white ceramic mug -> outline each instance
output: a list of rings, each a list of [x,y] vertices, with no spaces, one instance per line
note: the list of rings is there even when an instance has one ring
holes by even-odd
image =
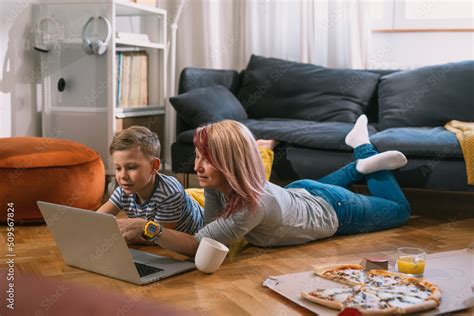
[[[224,260],[226,256],[229,251],[228,247],[210,238],[203,237],[199,245],[195,258],[195,263],[198,270],[205,273],[212,273],[216,271],[220,266]]]

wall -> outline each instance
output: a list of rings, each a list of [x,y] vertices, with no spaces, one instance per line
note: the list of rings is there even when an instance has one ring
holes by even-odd
[[[426,65],[443,64],[443,63],[474,59],[474,32],[407,32],[393,33],[375,32],[372,36],[372,43],[371,56],[369,59],[369,68],[390,69],[407,69],[414,68]]]
[[[30,136],[41,136],[41,116],[36,107],[36,95],[35,82],[38,76],[38,53],[32,49],[33,11],[33,5],[42,0],[0,0],[0,63],[2,67],[0,74],[0,137],[32,135]],[[435,64],[470,59],[474,59],[474,32],[430,32],[408,33],[388,33],[374,32],[372,39],[372,52],[368,68],[383,68],[390,69],[412,68],[422,65]],[[183,33],[188,31],[185,21],[192,16],[191,5],[187,4],[184,10],[178,31],[178,57],[183,54],[194,54],[184,48],[182,41]],[[171,21],[177,4],[173,1],[167,1],[161,0],[157,2],[169,10],[169,19]],[[194,42],[200,43],[205,42],[194,38]]]
[[[32,47],[32,31],[34,27],[34,12],[33,7],[37,0],[26,1],[22,0],[2,0],[0,14],[0,41],[1,45],[0,56],[0,63],[2,67],[0,75],[0,137],[19,136],[28,135],[37,136],[41,135],[41,116],[36,110],[36,103],[35,82],[37,78],[36,63],[37,54]]]

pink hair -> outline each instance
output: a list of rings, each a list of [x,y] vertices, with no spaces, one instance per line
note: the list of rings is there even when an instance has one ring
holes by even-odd
[[[260,157],[256,142],[250,130],[242,124],[238,122],[230,120],[225,120],[220,122],[207,125],[196,129],[194,137],[194,143],[199,152],[218,170],[222,172],[232,190],[223,211],[224,216],[230,215],[242,207],[248,207],[253,210],[258,205],[260,196],[266,183],[264,166]]]

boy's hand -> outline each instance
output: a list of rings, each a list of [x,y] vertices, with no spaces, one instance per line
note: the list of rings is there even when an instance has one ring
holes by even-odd
[[[142,237],[147,220],[140,218],[130,218],[128,219],[117,219],[117,223],[120,231],[128,244],[137,243],[147,243]]]

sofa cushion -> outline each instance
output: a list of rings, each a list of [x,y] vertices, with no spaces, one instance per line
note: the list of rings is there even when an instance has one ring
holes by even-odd
[[[384,129],[395,127],[403,127],[442,126],[450,120],[474,121],[473,101],[474,97],[473,89],[474,77],[474,61],[466,61],[441,65],[425,67],[407,71],[403,71],[383,76],[379,85],[378,92],[379,114],[379,128]]]
[[[309,64],[294,62],[273,58],[268,58],[252,55],[241,82],[241,87],[237,96],[251,118],[267,118],[271,117],[319,121],[346,122],[354,122],[365,111],[376,88],[380,75],[364,71],[345,69],[331,69]]]
[[[371,136],[370,140],[380,152],[391,150],[399,150],[409,157],[419,157],[430,158],[436,161],[453,158],[463,159],[463,155],[458,142],[454,134],[441,127],[429,128],[431,127],[413,127],[411,128],[390,128]]]
[[[178,115],[193,128],[195,128],[207,123],[215,122],[226,119],[231,119],[239,121],[247,118],[247,114],[238,100],[227,88],[218,85],[208,87],[195,89],[180,95],[170,98],[170,102],[176,110]]]
[[[331,122],[307,122],[295,120],[273,119],[255,120],[249,119],[242,121],[254,134],[256,138],[273,139],[308,148],[345,151],[352,151],[349,147],[345,145],[344,140],[345,136],[354,124]],[[373,127],[369,125],[370,142],[381,152],[391,150],[399,150],[409,157],[431,157],[438,160],[449,159],[463,159],[462,151],[454,134],[441,127],[432,128],[428,127],[402,128],[393,128],[378,132]],[[193,140],[194,130],[189,130],[178,135],[177,142],[191,144]],[[292,129],[292,133],[287,132]]]
[[[344,140],[347,133],[355,126],[351,123],[335,122],[317,122],[297,120],[281,119],[275,118],[273,119],[263,119],[259,120],[249,119],[242,121],[252,132],[257,139],[272,139],[291,144],[309,148],[313,148],[329,150],[348,151],[353,150],[345,144]],[[177,142],[192,144],[194,131],[190,130],[182,133],[177,136]],[[373,135],[377,131],[371,126],[369,126],[369,133]]]
[[[341,122],[316,122],[299,120],[279,119],[268,119],[254,120],[250,119],[242,122],[255,134],[256,138],[267,139],[272,139],[299,146],[310,148],[343,151],[353,151],[350,147],[345,144],[345,137],[349,131],[353,128],[354,124]],[[369,126],[369,134],[373,134],[377,132],[373,127]]]
[[[238,71],[234,70],[212,69],[203,68],[185,67],[180,74],[178,93],[181,94],[195,89],[217,85],[221,85],[227,88],[234,94],[236,94],[240,85],[240,75]]]

